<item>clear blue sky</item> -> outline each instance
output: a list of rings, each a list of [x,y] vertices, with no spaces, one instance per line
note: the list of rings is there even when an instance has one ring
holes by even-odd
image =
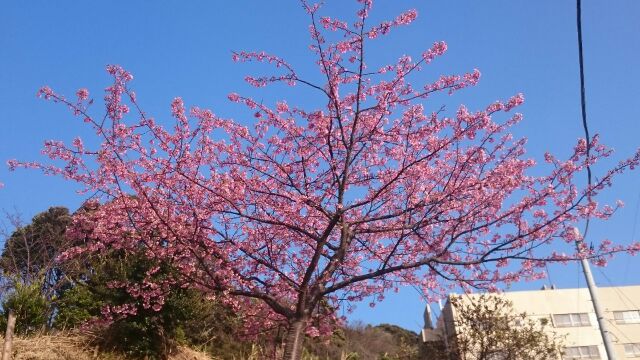
[[[71,96],[79,87],[87,87],[98,100],[108,80],[103,70],[106,64],[118,63],[135,74],[133,85],[144,107],[158,119],[168,119],[170,100],[181,95],[187,104],[211,108],[220,115],[242,119],[248,115],[226,101],[228,92],[250,93],[267,102],[285,95],[290,103],[315,104],[307,94],[275,87],[258,91],[247,88],[242,79],[251,68],[230,61],[231,50],[266,50],[286,57],[300,72],[315,74],[309,60],[307,18],[297,1],[235,1],[141,2],[124,1],[82,2],[5,2],[0,13],[0,161],[15,158],[26,160],[40,159],[40,146],[45,139],[69,140],[85,132],[64,108],[35,98],[38,87],[48,85]],[[425,71],[425,78],[479,68],[483,75],[480,85],[445,101],[451,104],[465,103],[473,108],[523,91],[527,100],[520,110],[526,117],[515,133],[529,138],[529,155],[540,160],[546,150],[565,156],[577,137],[581,136],[574,1],[540,0],[429,1],[379,0],[374,6],[374,18],[395,16],[398,10],[417,8],[420,17],[411,27],[400,29],[373,50],[369,58],[392,60],[405,53],[417,55],[436,40],[446,40],[450,46],[447,55]],[[640,111],[638,105],[640,77],[640,3],[636,0],[601,1],[585,0],[583,7],[588,107],[591,130],[602,134],[602,141],[616,149],[614,161],[631,154],[638,146]],[[0,181],[6,184],[0,192],[0,209],[9,212],[19,211],[25,220],[53,205],[64,205],[74,210],[82,201],[72,184],[31,171],[8,172],[5,166],[0,166]],[[640,171],[621,176],[601,200],[612,202],[619,198],[627,204],[610,222],[593,224],[590,239],[596,241],[606,237],[623,244],[639,238]],[[374,309],[361,305],[350,319],[373,323],[389,322],[418,331],[422,324],[423,303],[414,289],[406,289],[397,294],[389,294],[386,301]],[[640,283],[640,259],[621,254],[604,271],[594,270],[599,285]],[[584,286],[577,265],[550,266],[551,280],[561,287]],[[352,2],[345,0],[327,0],[326,14],[348,14],[353,10]],[[542,282],[518,284],[515,289],[539,288]],[[436,101],[426,105],[437,108],[442,104]],[[606,167],[597,166],[595,175]]]

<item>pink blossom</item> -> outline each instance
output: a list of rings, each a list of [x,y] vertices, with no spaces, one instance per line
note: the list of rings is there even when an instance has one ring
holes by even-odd
[[[397,24],[406,25],[407,25],[414,21],[417,17],[417,11],[413,9],[407,11],[403,13],[397,17],[396,22]]]
[[[49,99],[54,95],[53,91],[50,87],[46,86],[45,86],[40,89],[39,90],[37,94],[38,97],[45,97],[43,98],[47,100]]]
[[[89,91],[85,88],[80,88],[76,93],[78,100],[82,101],[88,99],[89,95]]]
[[[521,93],[518,94],[510,98],[505,107],[505,111],[508,111],[517,106],[521,105],[524,101],[524,95]]]
[[[228,95],[228,99],[233,102],[238,102],[240,98],[238,94],[236,93],[231,93]]]
[[[277,105],[277,111],[282,113],[290,111],[289,110],[289,108],[286,102],[278,102]]]

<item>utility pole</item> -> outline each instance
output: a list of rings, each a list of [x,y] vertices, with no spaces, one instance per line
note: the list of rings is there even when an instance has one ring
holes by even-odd
[[[590,153],[590,138],[588,128],[586,109],[586,102],[584,74],[584,67],[582,37],[582,29],[581,0],[577,0],[576,4],[578,45],[581,94],[581,107],[582,121],[585,134],[588,187],[588,201],[591,202],[591,197],[592,175],[590,166],[588,164]],[[580,260],[583,271],[598,323],[606,354],[609,360],[615,360],[616,358],[605,317],[598,297],[597,290],[590,267],[588,260],[585,257]],[[583,244],[587,234],[589,225],[589,219],[587,216],[585,227],[584,236],[580,237],[576,228],[576,246],[578,255],[583,251],[580,245]]]
[[[590,265],[587,259],[584,258],[580,260],[584,275],[598,323],[606,354],[609,360],[615,360],[616,358],[614,349],[608,329],[607,321],[604,316],[604,312],[601,307],[597,292],[597,288],[590,268]],[[579,245],[581,241],[577,241],[576,243],[578,251],[580,251]]]

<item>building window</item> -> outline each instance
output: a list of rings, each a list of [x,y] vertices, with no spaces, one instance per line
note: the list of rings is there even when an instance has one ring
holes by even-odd
[[[563,359],[600,359],[600,355],[599,352],[598,347],[594,345],[595,346],[584,346],[566,347],[564,350]]]
[[[586,326],[590,326],[589,318],[587,313],[574,313],[570,314],[553,314],[554,327],[573,327]]]
[[[624,344],[625,355],[627,358],[640,357],[640,343],[631,343],[627,344]]]
[[[640,323],[640,311],[636,310],[631,310],[633,311],[614,311],[614,317],[617,324],[625,324]]]

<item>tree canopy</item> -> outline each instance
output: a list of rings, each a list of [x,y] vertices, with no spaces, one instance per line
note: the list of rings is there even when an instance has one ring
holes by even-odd
[[[42,282],[42,286],[57,290],[63,273],[56,261],[57,257],[72,246],[70,241],[65,235],[66,227],[72,222],[72,217],[67,208],[63,207],[50,207],[49,209],[34,216],[30,224],[23,226],[16,224],[17,228],[5,241],[3,250],[0,256],[0,272],[7,276],[17,277],[24,283]]]

